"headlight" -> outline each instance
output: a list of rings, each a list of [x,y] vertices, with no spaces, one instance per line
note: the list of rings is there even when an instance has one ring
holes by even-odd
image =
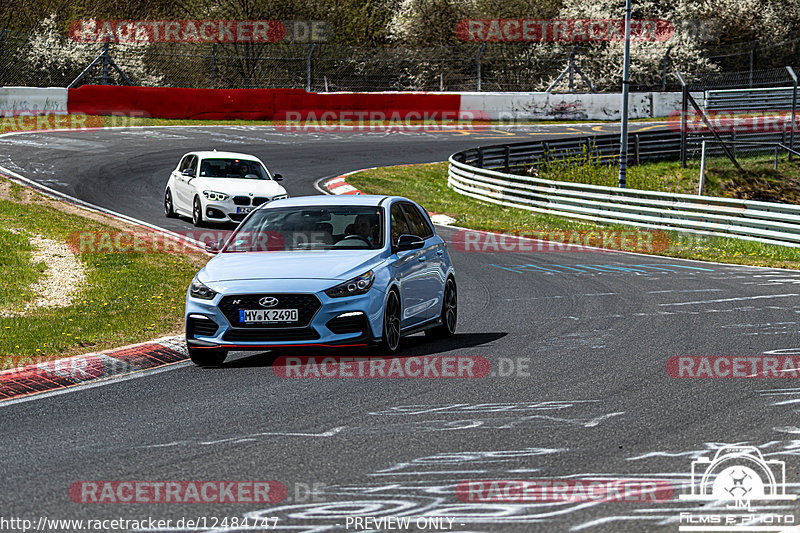
[[[374,281],[374,275],[372,271],[366,273],[340,284],[325,291],[328,296],[334,298],[364,294],[369,291]]]
[[[223,201],[228,199],[230,197],[227,195],[222,193],[211,191],[203,191],[203,195],[208,199],[212,201]]]
[[[288,198],[288,194],[284,194],[280,195],[277,195],[272,198],[272,200],[277,200],[284,199]]]
[[[210,300],[214,298],[217,294],[217,292],[211,289],[199,281],[195,278],[192,282],[190,288],[190,297],[206,300]]]

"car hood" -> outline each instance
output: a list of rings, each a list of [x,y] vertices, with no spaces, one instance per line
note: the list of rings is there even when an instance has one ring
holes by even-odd
[[[241,179],[233,178],[206,178],[201,177],[193,179],[191,183],[196,190],[206,190],[228,194],[232,196],[241,195],[247,196],[251,193],[255,196],[266,196],[271,197],[277,195],[286,193],[285,189],[278,183],[272,180]]]
[[[266,279],[307,279],[346,280],[359,275],[372,268],[382,260],[382,250],[332,250],[328,251],[262,252],[237,252],[219,253],[199,272],[198,279],[204,283],[210,283],[226,281]]]

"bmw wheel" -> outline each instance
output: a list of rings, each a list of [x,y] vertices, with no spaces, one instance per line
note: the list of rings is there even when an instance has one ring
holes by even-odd
[[[188,348],[188,354],[193,363],[201,367],[218,367],[223,363],[227,356],[227,351],[223,349],[202,349]]]
[[[200,227],[203,225],[203,220],[202,205],[200,199],[197,197],[195,197],[193,206],[192,215],[192,221],[195,227]]]
[[[389,292],[384,311],[383,329],[381,347],[389,353],[394,353],[397,351],[400,341],[401,306],[399,297],[396,291],[393,290]]]
[[[165,193],[164,202],[164,210],[166,218],[174,218],[175,216],[173,201],[170,189],[167,189]]]
[[[428,336],[442,338],[455,336],[457,317],[457,290],[455,281],[452,277],[447,279],[446,285],[444,290],[442,310],[440,318],[440,325],[425,332]]]

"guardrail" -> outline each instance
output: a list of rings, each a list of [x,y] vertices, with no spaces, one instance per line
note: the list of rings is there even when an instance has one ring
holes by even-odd
[[[794,104],[794,87],[788,87],[765,88],[747,89],[709,90],[704,93],[705,102],[704,109],[709,110],[791,110]]]
[[[725,236],[787,246],[800,247],[800,206],[796,205],[619,188],[549,180],[522,175],[511,174],[510,170],[546,160],[542,156],[552,157],[585,147],[587,140],[574,138],[543,143],[524,143],[475,148],[453,154],[449,160],[448,185],[458,193],[483,201],[543,213],[609,224],[623,224],[647,228],[682,231],[698,234]],[[639,159],[675,158],[679,152],[680,134],[671,132],[639,134]],[[607,136],[597,136],[595,144],[603,157],[610,158],[614,142]]]

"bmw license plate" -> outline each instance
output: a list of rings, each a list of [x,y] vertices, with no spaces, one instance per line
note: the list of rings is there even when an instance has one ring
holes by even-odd
[[[254,208],[255,207],[237,207],[237,213],[240,214],[246,214],[251,212]]]
[[[239,319],[240,323],[273,323],[298,322],[298,309],[269,309],[267,310],[239,310]]]

